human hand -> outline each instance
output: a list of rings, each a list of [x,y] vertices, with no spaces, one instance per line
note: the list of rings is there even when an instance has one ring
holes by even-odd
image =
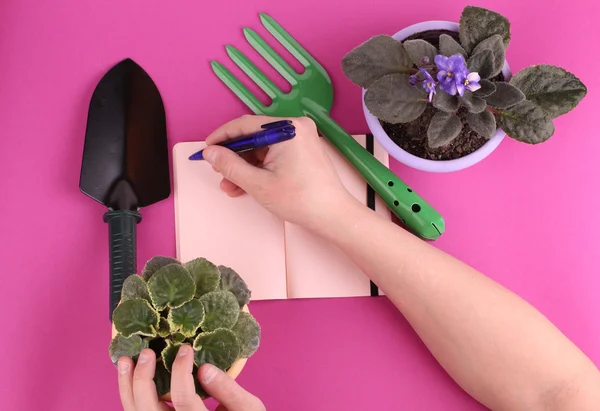
[[[223,177],[220,188],[232,198],[248,193],[267,209],[284,220],[309,228],[317,228],[321,223],[339,211],[339,205],[344,203],[350,196],[343,186],[320,140],[314,122],[307,118],[291,118],[296,129],[296,136],[291,140],[263,149],[249,152],[239,155],[223,147],[213,145],[258,130],[264,124],[283,119],[250,115],[241,117],[222,126],[209,135],[206,140],[208,146],[204,151],[203,156]]]
[[[200,397],[196,394],[194,382],[194,378],[198,378],[205,391],[220,403],[216,411],[265,411],[265,407],[259,399],[242,388],[229,376],[217,368],[209,364],[201,366],[197,376],[192,375],[193,365],[193,349],[188,345],[183,345],[180,349],[172,367],[171,382],[171,400],[174,408],[159,400],[155,384],[153,379],[156,365],[156,356],[153,350],[146,349],[141,352],[135,369],[131,358],[122,357],[118,362],[118,379],[121,401],[125,411],[208,411]]]

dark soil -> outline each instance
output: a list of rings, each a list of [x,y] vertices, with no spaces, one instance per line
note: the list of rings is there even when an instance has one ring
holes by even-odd
[[[462,107],[457,114],[463,123],[463,129],[457,138],[447,146],[433,149],[428,146],[427,139],[427,130],[432,117],[438,110],[430,105],[419,118],[410,123],[392,124],[380,121],[381,125],[392,140],[405,151],[421,158],[433,160],[450,160],[463,157],[475,151],[484,145],[488,141],[470,129],[466,121],[465,116],[466,112]],[[422,39],[439,48],[439,36],[446,33],[459,42],[458,33],[446,30],[431,30],[410,35],[406,40],[417,39]],[[501,73],[498,77],[491,79],[493,81],[504,81]]]

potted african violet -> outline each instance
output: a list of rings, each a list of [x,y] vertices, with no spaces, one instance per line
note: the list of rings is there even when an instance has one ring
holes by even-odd
[[[243,279],[233,269],[223,266],[217,266],[202,257],[183,264],[173,258],[159,256],[147,261],[141,275],[130,275],[123,284],[120,303],[113,312],[113,338],[109,347],[109,353],[114,364],[123,356],[131,357],[135,362],[143,348],[152,348],[158,357],[155,378],[158,395],[164,400],[170,400],[170,371],[179,347],[186,342],[194,348],[194,375],[203,363],[212,363],[236,379],[248,359],[259,347],[261,328],[247,309],[251,293]],[[195,377],[197,394],[204,398],[208,397]]]
[[[343,57],[342,66],[345,76],[363,88],[363,107],[367,122],[373,135],[395,159],[407,165],[424,171],[443,172],[460,170],[475,164],[490,154],[506,135],[524,143],[537,144],[548,140],[554,133],[553,119],[574,109],[587,93],[586,87],[577,77],[561,68],[549,65],[536,65],[523,69],[513,76],[505,59],[506,49],[511,39],[510,24],[506,18],[490,10],[468,6],[463,11],[459,24],[442,21],[432,21],[413,25],[391,36],[381,35],[373,37]]]

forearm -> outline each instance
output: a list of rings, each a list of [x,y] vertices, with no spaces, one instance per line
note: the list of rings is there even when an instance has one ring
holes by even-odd
[[[339,247],[376,283],[405,316],[436,358],[459,385],[485,405],[494,409],[533,409],[555,390],[559,390],[571,380],[595,378],[598,382],[598,372],[590,361],[543,316],[523,300],[475,270],[415,237],[357,203],[348,202],[347,208],[320,224],[319,233]]]

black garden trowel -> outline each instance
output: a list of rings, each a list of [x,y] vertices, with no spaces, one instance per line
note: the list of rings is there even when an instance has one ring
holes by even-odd
[[[130,59],[126,59],[109,70],[100,81],[93,94],[89,108],[80,180],[80,188],[83,193],[108,207],[103,219],[109,227],[110,279],[110,317],[120,298],[122,284],[127,277],[136,272],[136,226],[141,220],[140,207],[146,207],[170,196],[170,181],[165,111],[161,96],[154,82],[140,66]]]

